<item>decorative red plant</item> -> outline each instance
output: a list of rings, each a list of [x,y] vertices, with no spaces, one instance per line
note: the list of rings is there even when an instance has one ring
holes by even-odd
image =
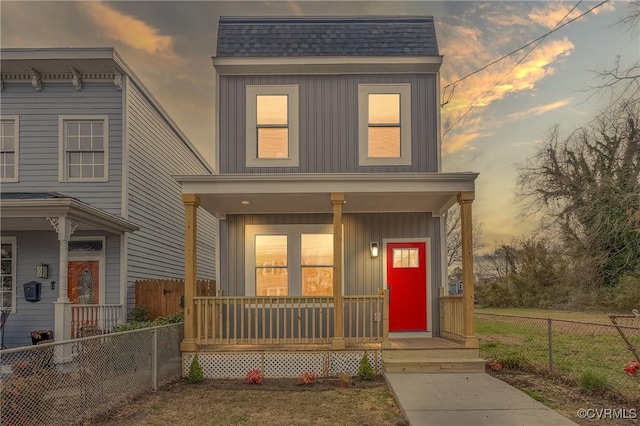
[[[314,373],[301,373],[299,377],[298,378],[298,385],[307,385],[311,384],[317,379],[317,375]]]
[[[263,378],[261,370],[257,369],[251,369],[246,375],[245,379],[245,383],[254,384],[262,384]]]
[[[625,372],[630,375],[640,375],[640,363],[636,361],[633,360],[626,364],[626,365],[624,369]]]
[[[498,371],[502,369],[502,364],[496,361],[488,363],[487,362],[487,367],[492,371]]]

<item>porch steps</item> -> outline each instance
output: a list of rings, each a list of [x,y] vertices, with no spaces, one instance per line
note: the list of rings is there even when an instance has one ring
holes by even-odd
[[[475,348],[432,348],[424,349],[382,350],[382,362],[384,371],[388,373],[444,373],[448,372],[463,373],[485,372],[485,361],[479,357],[479,349]]]

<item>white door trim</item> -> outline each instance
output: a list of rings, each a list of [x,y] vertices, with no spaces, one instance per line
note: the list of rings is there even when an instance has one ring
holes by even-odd
[[[387,244],[400,243],[425,243],[426,279],[427,288],[426,291],[426,300],[425,302],[427,310],[427,329],[426,331],[430,338],[433,328],[433,307],[434,297],[432,297],[432,281],[430,277],[431,269],[431,240],[430,236],[425,238],[383,238],[383,244],[381,256],[383,256],[383,285],[386,290],[387,286]],[[394,337],[396,337],[398,333],[394,333]]]

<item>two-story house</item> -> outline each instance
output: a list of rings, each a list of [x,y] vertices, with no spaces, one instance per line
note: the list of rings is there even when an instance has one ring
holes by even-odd
[[[182,345],[186,368],[195,352],[209,377],[242,374],[252,368],[263,368],[266,375],[291,375],[310,370],[322,374],[355,368],[364,349],[384,369],[406,371],[412,361],[423,371],[450,368],[483,370],[473,329],[473,298],[471,236],[471,210],[477,173],[441,173],[440,96],[439,70],[442,63],[432,17],[292,17],[284,18],[220,18],[214,67],[215,73],[215,138],[217,157],[215,176],[180,176],[188,230],[200,211],[210,212],[220,220],[216,268],[221,296],[210,298],[194,297],[194,280],[197,267],[194,230],[186,247],[185,338]],[[446,296],[445,214],[457,202],[461,205],[464,260],[464,296]]]
[[[0,153],[2,253],[2,307],[6,318],[3,345],[10,347],[31,344],[30,330],[52,329],[56,340],[71,339],[86,320],[106,331],[126,319],[126,314],[134,305],[134,281],[141,279],[175,279],[184,277],[184,209],[180,198],[181,188],[172,176],[180,174],[210,174],[210,167],[117,52],[110,48],[65,48],[61,49],[1,49],[1,102]],[[198,221],[199,278],[213,279],[215,275],[214,248],[216,220],[204,211]]]

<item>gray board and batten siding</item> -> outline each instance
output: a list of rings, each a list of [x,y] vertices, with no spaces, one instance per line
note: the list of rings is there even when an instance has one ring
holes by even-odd
[[[438,143],[437,139],[438,111],[437,74],[372,74],[362,75],[350,74],[346,75],[301,75],[237,76],[223,75],[219,77],[220,103],[219,121],[220,125],[220,143],[219,152],[220,174],[249,173],[389,173],[438,172]],[[299,167],[246,167],[246,124],[246,85],[299,85],[299,126],[300,132]],[[359,166],[358,147],[358,84],[387,84],[392,83],[411,83],[411,151],[412,164],[408,166]]]
[[[76,91],[69,82],[48,82],[40,92],[35,91],[31,83],[19,83],[5,84],[2,93],[2,115],[19,115],[19,155],[18,174],[19,182],[2,182],[2,192],[58,192],[77,199],[120,217],[121,211],[122,168],[122,92],[116,90],[111,82],[84,82],[82,91]],[[107,182],[59,182],[59,116],[106,115],[109,121],[109,165]]]
[[[181,174],[207,174],[208,170],[154,107],[135,83],[129,80],[127,87],[127,119],[129,176],[128,199],[128,219],[142,228],[128,236],[128,253],[129,277],[127,297],[129,307],[134,301],[134,281],[140,279],[182,279],[184,275],[184,237],[185,211],[181,199],[181,185],[172,177]],[[198,264],[197,276],[202,279],[215,279],[215,262],[214,251],[216,227],[216,219],[203,209],[198,209],[198,236]]]
[[[434,217],[429,213],[412,213],[347,213],[343,215],[344,237],[344,295],[374,295],[382,288],[385,256],[381,255],[374,259],[370,257],[369,244],[373,240],[382,244],[384,239],[430,238],[430,247],[427,248],[431,266],[429,274],[432,293],[429,297],[434,302],[439,301],[439,289],[442,278],[439,266],[441,262],[440,239],[440,217]],[[332,224],[332,214],[270,214],[268,215],[227,215],[225,220],[219,221],[220,246],[228,248],[220,252],[220,284],[225,296],[245,296],[245,225],[310,224]],[[430,327],[436,334],[439,329],[439,303],[432,303],[432,323]]]

